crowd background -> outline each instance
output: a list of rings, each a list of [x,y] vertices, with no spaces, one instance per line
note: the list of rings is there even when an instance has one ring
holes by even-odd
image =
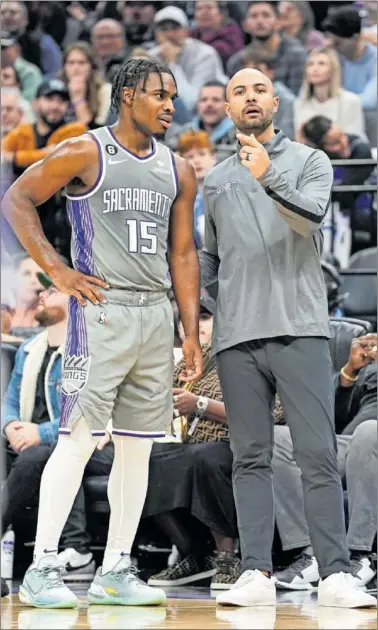
[[[230,76],[243,67],[257,68],[270,77],[281,102],[275,123],[291,139],[324,150],[336,164],[332,208],[323,227],[324,237],[323,267],[332,317],[357,316],[368,321],[365,333],[376,331],[376,309],[365,305],[376,291],[376,276],[353,276],[347,291],[342,272],[358,266],[376,272],[377,218],[376,195],[377,109],[377,2],[263,2],[202,0],[177,2],[161,1],[2,1],[0,8],[1,34],[1,195],[31,165],[48,155],[58,143],[117,120],[110,108],[111,83],[120,65],[128,58],[151,58],[169,65],[175,76],[179,91],[173,122],[164,142],[193,165],[198,183],[193,230],[198,250],[204,243],[203,181],[209,169],[236,151],[236,129],[225,113],[225,87]],[[229,585],[238,575],[237,531],[231,487],[231,465],[226,416],[214,367],[208,352],[217,287],[207,287],[201,298],[201,338],[206,352],[205,373],[198,390],[189,391],[176,380],[173,384],[181,401],[170,443],[156,445],[151,465],[151,485],[144,515],[155,519],[178,553],[154,580],[155,585],[211,577],[214,585]],[[61,359],[67,314],[65,298],[46,283],[37,264],[28,258],[6,221],[2,219],[1,282],[2,340],[7,352],[2,352],[2,378],[5,394],[2,424],[6,451],[7,501],[3,513],[3,530],[14,525],[25,508],[37,503],[41,472],[57,439]],[[369,348],[369,360],[355,358],[351,344],[345,379],[338,382],[338,432],[352,436],[361,423],[376,421],[376,397],[369,382],[376,377],[367,363],[376,361]],[[94,565],[86,522],[84,492],[73,508],[62,543],[65,560],[80,573],[82,566],[90,576]],[[65,210],[64,189],[37,209],[47,238],[70,265],[70,228]],[[297,551],[308,570],[316,573],[304,517],[296,521],[299,541],[286,542],[285,531],[290,523],[281,520],[282,549]],[[364,583],[368,583],[375,575],[371,559],[375,536],[371,526],[363,541],[351,535],[351,550],[357,553],[356,575],[364,562]],[[370,475],[377,455],[366,449],[376,425],[366,426],[357,436]],[[106,475],[112,460],[111,444],[93,461],[89,475]],[[195,403],[199,395],[211,398],[207,419],[195,424]],[[277,432],[278,463],[290,449],[286,428]],[[365,499],[371,507],[369,515],[376,518],[376,500],[369,485]],[[180,360],[180,325],[173,296],[176,319],[176,360]],[[175,511],[191,512],[190,534]],[[279,400],[274,411],[278,425],[285,423]],[[219,506],[212,500],[218,488],[227,488]],[[343,457],[343,473],[356,480],[357,461],[349,474]],[[154,491],[154,474],[167,482]],[[283,508],[300,514],[300,497],[297,505]],[[365,507],[352,500],[354,515]],[[9,375],[14,363],[13,349],[18,351],[9,386]],[[369,411],[356,420],[367,404]],[[210,553],[216,549],[217,563]],[[165,505],[167,495],[174,498]]]

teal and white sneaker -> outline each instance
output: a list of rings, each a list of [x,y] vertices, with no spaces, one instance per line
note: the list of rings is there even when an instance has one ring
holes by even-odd
[[[56,556],[44,556],[40,560],[37,566],[33,563],[26,572],[23,582],[19,590],[19,599],[24,604],[38,608],[76,608],[78,605],[78,600],[74,593],[72,593],[64,583],[62,578],[63,568],[58,563]]]
[[[136,606],[163,605],[166,600],[166,596],[163,590],[149,586],[137,577],[137,570],[130,563],[128,559],[121,559],[117,564],[113,570],[103,575],[101,566],[97,571],[88,593],[88,600],[89,604],[113,605]]]

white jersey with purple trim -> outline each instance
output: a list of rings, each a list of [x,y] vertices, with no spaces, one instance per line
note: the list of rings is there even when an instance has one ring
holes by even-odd
[[[167,291],[171,285],[167,263],[168,233],[171,207],[178,192],[178,180],[174,157],[170,149],[152,138],[152,149],[150,154],[141,159],[119,143],[110,127],[102,127],[89,133],[97,144],[99,155],[99,171],[97,180],[91,189],[84,194],[67,193],[67,208],[72,228],[72,259],[75,268],[84,273],[96,276],[108,282],[112,288],[146,291]]]

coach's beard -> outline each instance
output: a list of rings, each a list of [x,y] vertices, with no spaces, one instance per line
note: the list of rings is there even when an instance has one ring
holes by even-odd
[[[267,115],[258,119],[246,120],[239,118],[238,120],[234,121],[237,128],[242,134],[248,135],[253,134],[257,136],[262,134],[272,123],[274,115],[274,111],[272,109],[267,111]]]

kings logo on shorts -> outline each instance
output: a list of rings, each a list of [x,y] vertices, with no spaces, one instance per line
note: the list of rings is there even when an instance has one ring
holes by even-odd
[[[87,383],[91,358],[92,357],[77,356],[66,356],[64,360],[62,384],[62,392],[67,395],[74,395],[83,389]]]

